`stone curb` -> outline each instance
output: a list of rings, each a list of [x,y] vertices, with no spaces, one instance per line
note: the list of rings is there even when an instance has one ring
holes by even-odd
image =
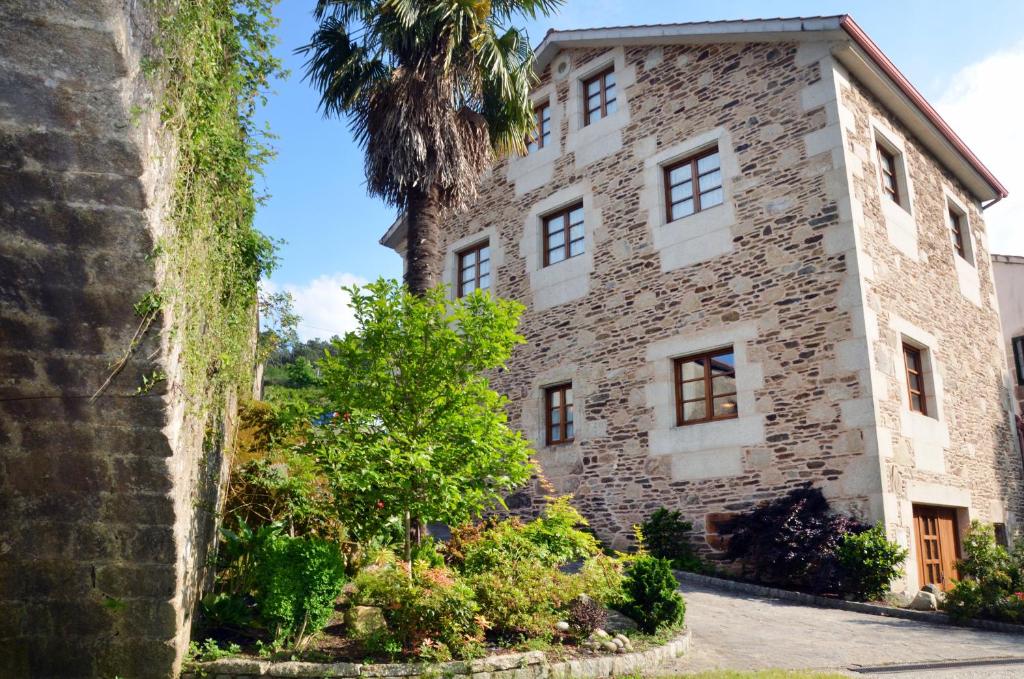
[[[401,663],[387,664],[280,662],[232,658],[201,663],[196,669],[183,672],[179,679],[254,679],[258,677],[294,677],[306,679],[365,677],[421,677],[433,679],[459,676],[477,679],[594,679],[632,674],[652,669],[664,662],[685,655],[690,648],[691,636],[689,629],[684,629],[681,633],[663,645],[643,651],[617,655],[589,657],[550,663],[542,651],[534,651],[487,657],[467,662],[462,661],[434,664]]]
[[[743,582],[679,571],[674,571],[679,582],[711,587],[731,592],[744,593],[790,601],[810,606],[837,609],[880,616],[906,619],[921,622],[974,628],[1013,634],[1024,634],[1024,625],[985,620],[954,621],[945,613],[913,610],[877,604],[842,600]]]

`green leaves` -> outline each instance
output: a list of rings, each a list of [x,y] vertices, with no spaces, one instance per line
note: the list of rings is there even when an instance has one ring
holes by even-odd
[[[527,442],[507,425],[506,399],[490,389],[484,371],[500,368],[523,338],[515,331],[522,305],[478,292],[450,303],[443,288],[432,290],[422,297],[410,295],[398,282],[381,280],[362,288],[351,288],[352,308],[360,329],[334,341],[331,353],[319,362],[324,395],[331,410],[339,415],[323,426],[315,427],[305,451],[320,460],[334,494],[341,519],[359,540],[390,533],[406,516],[457,525],[500,503],[504,494],[526,481],[532,469]]]
[[[297,51],[307,55],[306,76],[321,95],[320,108],[326,115],[348,116],[354,136],[365,147],[368,190],[405,210],[412,188],[437,190],[445,208],[459,207],[476,195],[476,182],[496,154],[525,153],[525,139],[535,127],[529,92],[534,82],[533,53],[526,33],[508,23],[515,17],[548,14],[562,3],[557,0],[320,0],[314,13],[320,24],[308,43]]]

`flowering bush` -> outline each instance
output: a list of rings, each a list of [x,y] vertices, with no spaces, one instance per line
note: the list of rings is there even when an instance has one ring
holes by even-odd
[[[362,570],[354,581],[357,591],[354,603],[379,607],[388,626],[362,640],[377,650],[395,648],[408,655],[424,655],[436,661],[453,657],[468,658],[478,655],[484,632],[484,620],[480,615],[473,591],[456,573],[445,567],[432,567],[425,562],[414,562],[410,572],[408,563],[394,561],[393,556],[385,555],[378,563]]]

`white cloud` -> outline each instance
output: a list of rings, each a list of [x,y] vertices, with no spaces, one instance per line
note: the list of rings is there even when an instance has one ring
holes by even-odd
[[[1024,41],[1012,48],[994,53],[985,58],[962,69],[952,77],[949,85],[935,103],[938,111],[1009,191],[1010,196],[985,211],[990,250],[994,253],[1024,255],[1024,164],[1020,160],[1024,155],[1024,135],[1021,131],[1021,118],[1024,113],[1024,88],[1020,87],[1021,75],[1024,71]]]
[[[341,335],[356,328],[355,321],[351,310],[348,306],[350,299],[349,294],[341,289],[341,286],[364,285],[369,281],[349,273],[324,274],[304,284],[277,284],[272,281],[263,281],[263,288],[268,292],[290,292],[294,300],[294,310],[301,318],[298,328],[298,334],[303,341],[315,338],[329,338],[334,335]]]

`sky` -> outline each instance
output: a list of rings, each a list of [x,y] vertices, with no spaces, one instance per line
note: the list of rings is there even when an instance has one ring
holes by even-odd
[[[951,0],[748,1],[730,0],[568,0],[556,16],[516,23],[526,28],[535,47],[548,30],[637,24],[823,15],[849,13],[952,126],[1009,190],[1011,196],[986,211],[990,249],[995,253],[1024,255],[1024,164],[1018,161],[1024,154],[1024,3],[1019,0],[987,0],[968,3]],[[283,240],[280,267],[265,284],[266,290],[291,292],[302,321],[298,329],[301,339],[342,334],[354,327],[342,287],[384,277],[401,277],[401,259],[377,241],[395,217],[395,210],[365,193],[362,152],[352,139],[345,120],[323,118],[318,110],[318,95],[303,78],[304,57],[293,51],[308,42],[315,25],[311,12],[316,0],[282,0],[275,13],[280,20],[278,53],[291,75],[275,84],[274,93],[262,114],[277,137],[277,156],[268,164],[261,189],[271,196],[256,215],[256,227],[273,238]]]

